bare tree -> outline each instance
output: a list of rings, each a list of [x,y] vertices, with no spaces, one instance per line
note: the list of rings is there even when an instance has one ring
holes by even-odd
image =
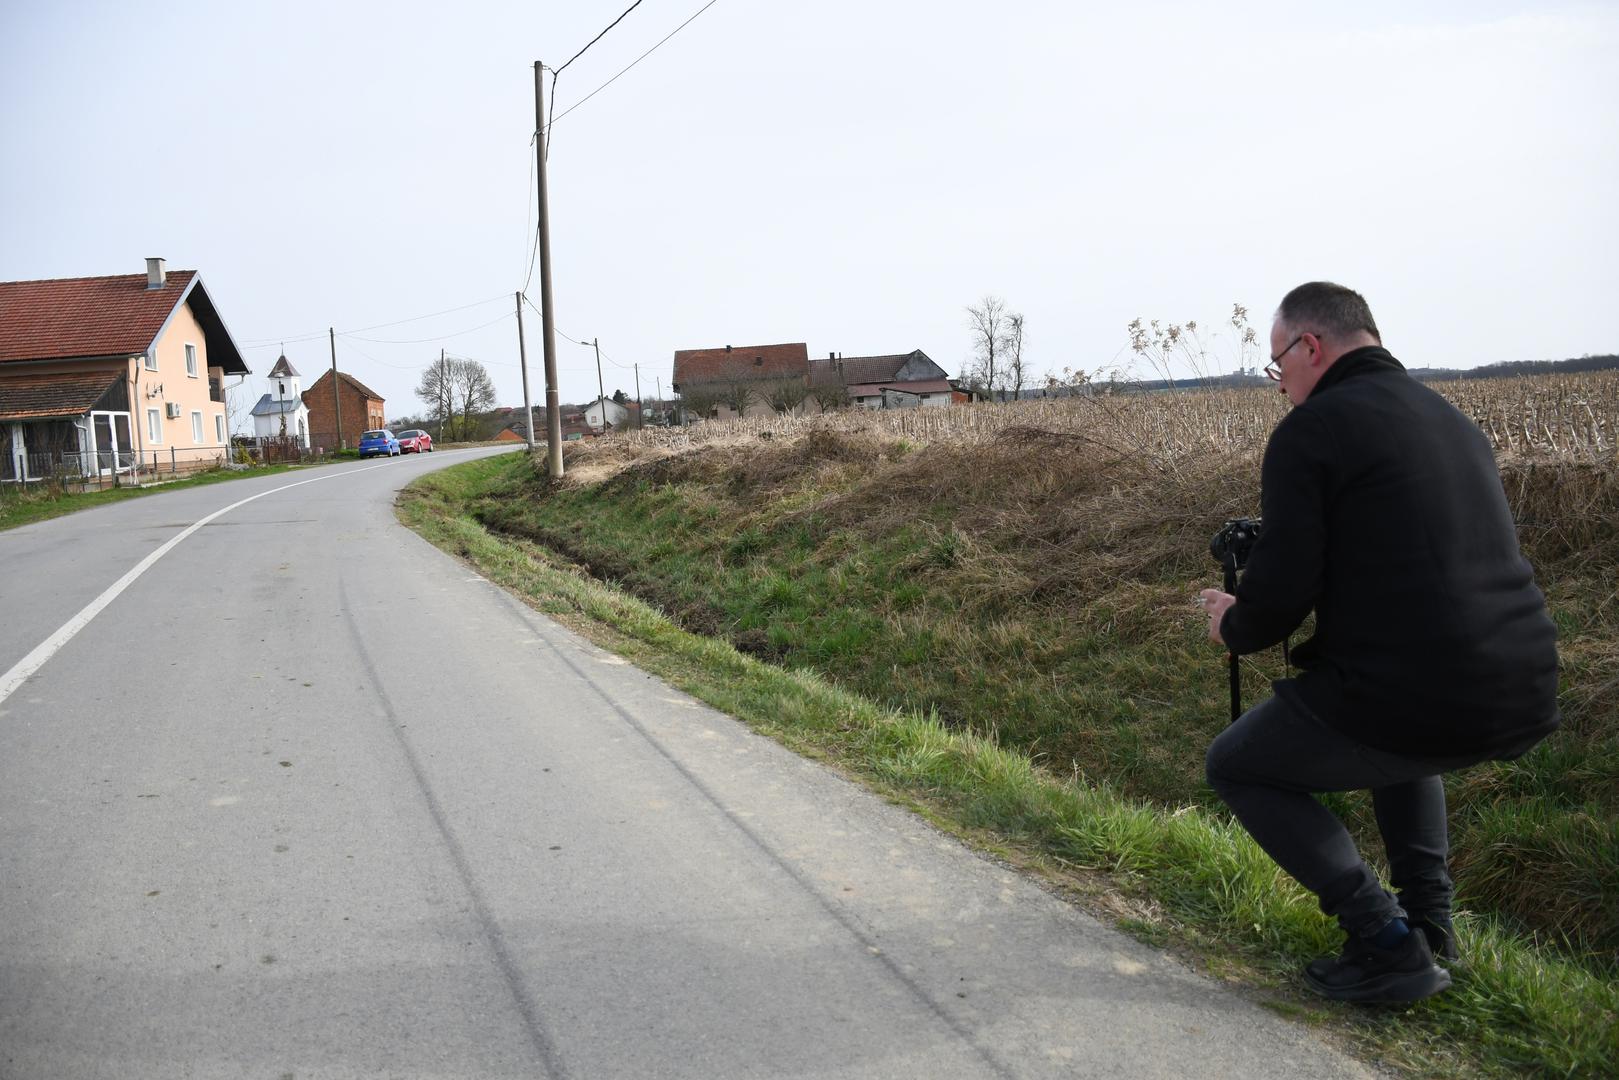
[[[801,379],[783,379],[771,385],[765,393],[764,397],[769,406],[779,415],[786,415],[795,411],[809,395],[809,388],[806,382]]]
[[[809,389],[809,394],[819,405],[823,413],[849,405],[851,399],[846,385],[841,381],[829,381],[817,383]]]
[[[1023,357],[1025,338],[1025,316],[1021,313],[1010,313],[1006,319],[1006,329],[1002,344],[1005,361],[1005,381],[1011,386],[1013,400],[1019,400],[1026,381],[1026,370]]]
[[[717,385],[718,402],[733,410],[739,418],[743,415],[747,406],[758,394],[758,389],[754,380],[734,377]]]
[[[684,386],[680,391],[680,407],[685,417],[685,421],[688,425],[693,418],[708,419],[716,406],[720,403],[720,396],[717,388],[712,384],[699,384],[691,386]]]
[[[460,438],[471,439],[474,433],[474,417],[493,408],[499,397],[493,381],[486,368],[477,359],[452,359],[455,391],[455,404],[459,411]]]
[[[440,358],[432,363],[422,374],[414,393],[426,408],[426,413],[436,424],[435,439],[444,440],[446,423],[453,417],[454,383],[452,361],[441,354]]]
[[[973,349],[974,365],[971,375],[974,381],[979,382],[989,391],[996,389],[1003,377],[997,362],[1004,348],[1009,316],[1004,299],[987,294],[980,302],[967,308]]]

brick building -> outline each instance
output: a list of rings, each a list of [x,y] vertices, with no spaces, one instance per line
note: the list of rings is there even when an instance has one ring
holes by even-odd
[[[329,449],[358,445],[361,433],[366,430],[385,427],[384,399],[354,378],[344,373],[337,373],[340,415],[334,414],[333,385],[334,372],[327,370],[303,395],[303,400],[308,409],[310,440],[312,445]],[[338,439],[339,425],[342,438]]]

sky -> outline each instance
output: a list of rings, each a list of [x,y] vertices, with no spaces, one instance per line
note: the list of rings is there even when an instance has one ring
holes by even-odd
[[[560,396],[567,403],[596,397],[598,338],[604,390],[667,396],[675,350],[804,341],[811,356],[925,352],[954,377],[971,362],[967,307],[990,294],[1024,315],[1031,371],[1145,369],[1128,347],[1132,318],[1198,322],[1215,372],[1265,360],[1240,350],[1227,320],[1242,303],[1263,342],[1278,299],[1303,280],[1339,280],[1366,295],[1389,348],[1409,366],[1457,367],[1619,352],[1619,63],[1619,3],[1383,2],[1344,4],[862,0],[644,0],[586,50],[633,0],[503,3],[35,3],[0,0],[0,280],[142,273],[149,255],[200,273],[253,373],[238,394],[250,408],[282,348],[309,383],[332,364],[327,328],[336,328],[337,365],[385,397],[390,419],[420,412],[413,390],[441,350],[485,364],[505,406],[523,404],[515,293],[537,305],[534,62],[560,72],[547,166]],[[525,308],[531,399],[545,401],[540,317]]]

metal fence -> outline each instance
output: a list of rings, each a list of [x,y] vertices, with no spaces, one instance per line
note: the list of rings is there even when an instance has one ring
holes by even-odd
[[[62,451],[7,455],[0,463],[0,481],[21,485],[53,486],[74,490],[82,490],[142,484],[181,477],[220,467],[230,458],[232,447],[218,445],[173,447],[139,451]]]

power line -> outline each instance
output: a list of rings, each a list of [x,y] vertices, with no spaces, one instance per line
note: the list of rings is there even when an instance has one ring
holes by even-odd
[[[584,347],[592,347],[600,349],[599,344],[595,342],[585,342],[575,339],[561,331],[560,328],[553,326],[553,328],[559,336],[572,343]],[[634,365],[626,365],[620,364],[612,359],[604,350],[600,350],[603,357],[614,366],[624,370],[632,370]],[[525,295],[524,299],[532,309],[533,304]]]
[[[535,154],[528,154],[529,173],[528,182],[525,191],[525,235],[530,231],[535,200],[532,196],[535,182]],[[534,263],[538,247],[538,227],[533,225],[534,236],[528,268],[522,291],[525,292],[532,277]],[[538,137],[537,131],[530,143],[531,148]]]
[[[421,339],[379,339],[362,337],[348,331],[340,335],[348,339],[387,344],[415,344],[445,340],[463,335],[498,323],[507,318],[513,317],[513,313],[507,312],[497,318],[473,327],[445,334],[436,335]]]
[[[551,112],[554,113],[555,95],[557,81],[562,71],[581,56],[632,11],[639,6],[642,0],[635,0],[635,2],[584,47],[559,68],[553,69]],[[549,135],[552,121],[549,115],[545,127],[547,137],[543,150],[548,161]]]
[[[554,74],[558,75],[582,55],[620,22],[644,0],[635,0],[635,2],[577,53],[559,68],[554,70]]]
[[[507,294],[502,293],[498,296],[436,312],[339,332],[338,336],[348,336],[370,331],[427,319],[484,305],[505,299]],[[280,336],[264,339],[256,344],[243,345],[241,348],[253,349],[264,348],[327,337],[327,332],[313,332],[296,336]]]
[[[548,118],[546,133],[548,142],[550,129],[555,123],[582,105],[634,67],[683,29],[714,4],[718,0],[709,0],[704,6],[677,27],[645,53],[589,94],[557,116]],[[554,109],[555,80],[553,80],[553,107]]]

